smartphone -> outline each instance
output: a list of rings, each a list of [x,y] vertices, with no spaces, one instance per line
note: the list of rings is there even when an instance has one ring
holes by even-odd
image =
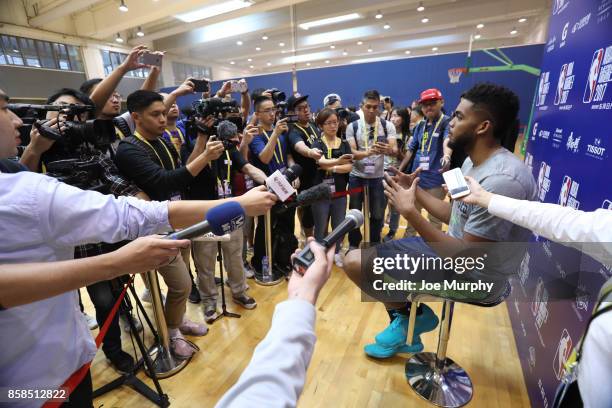
[[[452,199],[456,199],[470,194],[470,190],[459,167],[445,172],[442,174],[450,195]]]
[[[144,53],[140,58],[140,63],[148,65],[156,66],[161,67],[162,63],[163,55],[159,54],[148,53]]]
[[[191,79],[191,81],[194,85],[194,91],[197,92],[209,92],[210,90],[210,82],[204,79],[202,80]]]

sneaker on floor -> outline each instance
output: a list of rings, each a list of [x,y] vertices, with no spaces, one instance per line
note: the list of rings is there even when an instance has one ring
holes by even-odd
[[[214,322],[216,318],[220,315],[217,308],[216,304],[208,304],[204,306],[204,317],[205,321],[209,324]]]
[[[419,341],[414,343],[411,345],[406,344],[395,346],[389,347],[383,346],[377,343],[369,344],[364,347],[364,353],[370,357],[380,359],[384,359],[392,357],[397,354],[400,353],[414,354],[422,351],[424,347],[419,337]]]
[[[398,347],[407,343],[407,334],[409,317],[396,311],[393,320],[389,326],[380,333],[376,335],[375,340],[379,345],[386,347]],[[434,330],[438,324],[438,319],[434,312],[428,306],[423,304],[422,307],[422,313],[416,316],[414,332],[414,344],[420,342],[420,334]]]
[[[193,347],[191,343],[186,340],[180,332],[181,331],[177,331],[170,335],[170,348],[176,358],[182,359],[186,359],[191,357],[197,350]]]
[[[145,289],[141,294],[141,301],[147,303],[152,303],[152,298],[150,290],[145,288]],[[164,305],[166,301],[166,298],[164,294],[162,292],[161,296],[162,302]]]
[[[191,291],[189,296],[188,298],[189,302],[196,304],[200,303],[201,301],[201,297],[198,289],[194,282],[192,284]]]
[[[254,309],[257,305],[256,301],[252,298],[246,295],[247,294],[243,294],[239,296],[233,296],[233,302],[241,306],[246,309]]]
[[[128,319],[132,321],[133,324],[136,331],[137,332],[142,332],[143,328],[143,327],[141,323],[138,319],[135,319],[131,313],[121,313],[120,315],[120,319],[122,323],[124,330],[128,332],[131,332],[131,327],[129,323]]]
[[[206,335],[208,331],[208,327],[206,325],[197,323],[184,318],[183,322],[179,328],[180,332],[185,335],[202,336]]]
[[[245,263],[244,262],[243,267],[244,274],[247,279],[251,279],[254,278],[254,271],[251,266],[247,263]]]
[[[98,328],[98,324],[95,318],[83,312],[83,314],[87,323],[88,327],[90,330],[94,330]]]
[[[336,266],[340,268],[343,268],[343,258],[341,254],[338,253],[334,255],[334,261]]]
[[[116,371],[122,374],[128,374],[133,372],[135,366],[135,362],[133,357],[129,354],[122,350],[117,351],[119,352],[106,356],[109,363]]]
[[[395,236],[395,231],[389,231],[383,238],[383,243],[385,243],[393,240]]]

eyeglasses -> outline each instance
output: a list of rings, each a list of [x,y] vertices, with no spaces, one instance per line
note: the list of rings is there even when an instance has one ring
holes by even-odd
[[[258,113],[262,113],[267,114],[275,113],[277,109],[271,108],[267,109],[258,111]]]
[[[339,122],[337,121],[328,121],[323,123],[324,126],[338,126]]]

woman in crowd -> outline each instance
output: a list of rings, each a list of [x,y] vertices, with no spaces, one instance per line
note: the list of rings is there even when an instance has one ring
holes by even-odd
[[[385,163],[384,161],[385,170],[391,166],[397,167],[404,157],[405,150],[408,145],[411,134],[411,122],[412,110],[408,107],[394,107],[391,113],[390,119],[395,127],[397,136],[398,152],[397,156],[385,156]],[[387,234],[383,239],[383,242],[387,242],[394,239],[396,233],[398,228],[400,215],[390,204],[388,207],[388,218],[389,230]]]
[[[322,136],[312,147],[320,149],[323,155],[318,162],[319,169],[314,184],[327,183],[333,193],[347,191],[348,175],[352,169],[352,157],[349,143],[337,136],[339,120],[335,110],[326,107],[316,116],[316,124],[321,130]],[[316,240],[321,240],[326,234],[330,218],[333,229],[345,218],[347,203],[346,195],[329,201],[316,203],[312,205],[314,221],[314,235]],[[341,242],[336,245],[335,263],[339,267],[343,267],[342,258],[340,254]]]

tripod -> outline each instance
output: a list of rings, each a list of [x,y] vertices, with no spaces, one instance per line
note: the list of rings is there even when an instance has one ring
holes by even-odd
[[[225,290],[223,269],[223,265],[222,250],[221,241],[217,241],[217,259],[219,266],[220,272],[221,286],[222,312],[212,321],[214,322],[224,316],[228,317],[239,318],[242,316],[236,313],[228,312],[227,309],[225,295]]]
[[[93,391],[93,398],[96,398],[123,385],[128,385],[158,406],[164,408],[170,405],[168,397],[163,391],[153,368],[153,363],[136,329],[132,318],[127,319],[132,334],[135,333],[135,340],[142,356],[135,366],[132,372],[124,374],[107,384]],[[138,308],[143,315],[154,337],[157,339],[158,335],[153,326],[140,300],[137,295],[133,284],[129,282],[129,288],[137,304]],[[154,384],[155,390],[152,389],[135,376],[136,373],[144,364]],[[132,307],[131,302],[128,301],[128,294],[126,293],[121,307],[126,311],[131,313]]]

